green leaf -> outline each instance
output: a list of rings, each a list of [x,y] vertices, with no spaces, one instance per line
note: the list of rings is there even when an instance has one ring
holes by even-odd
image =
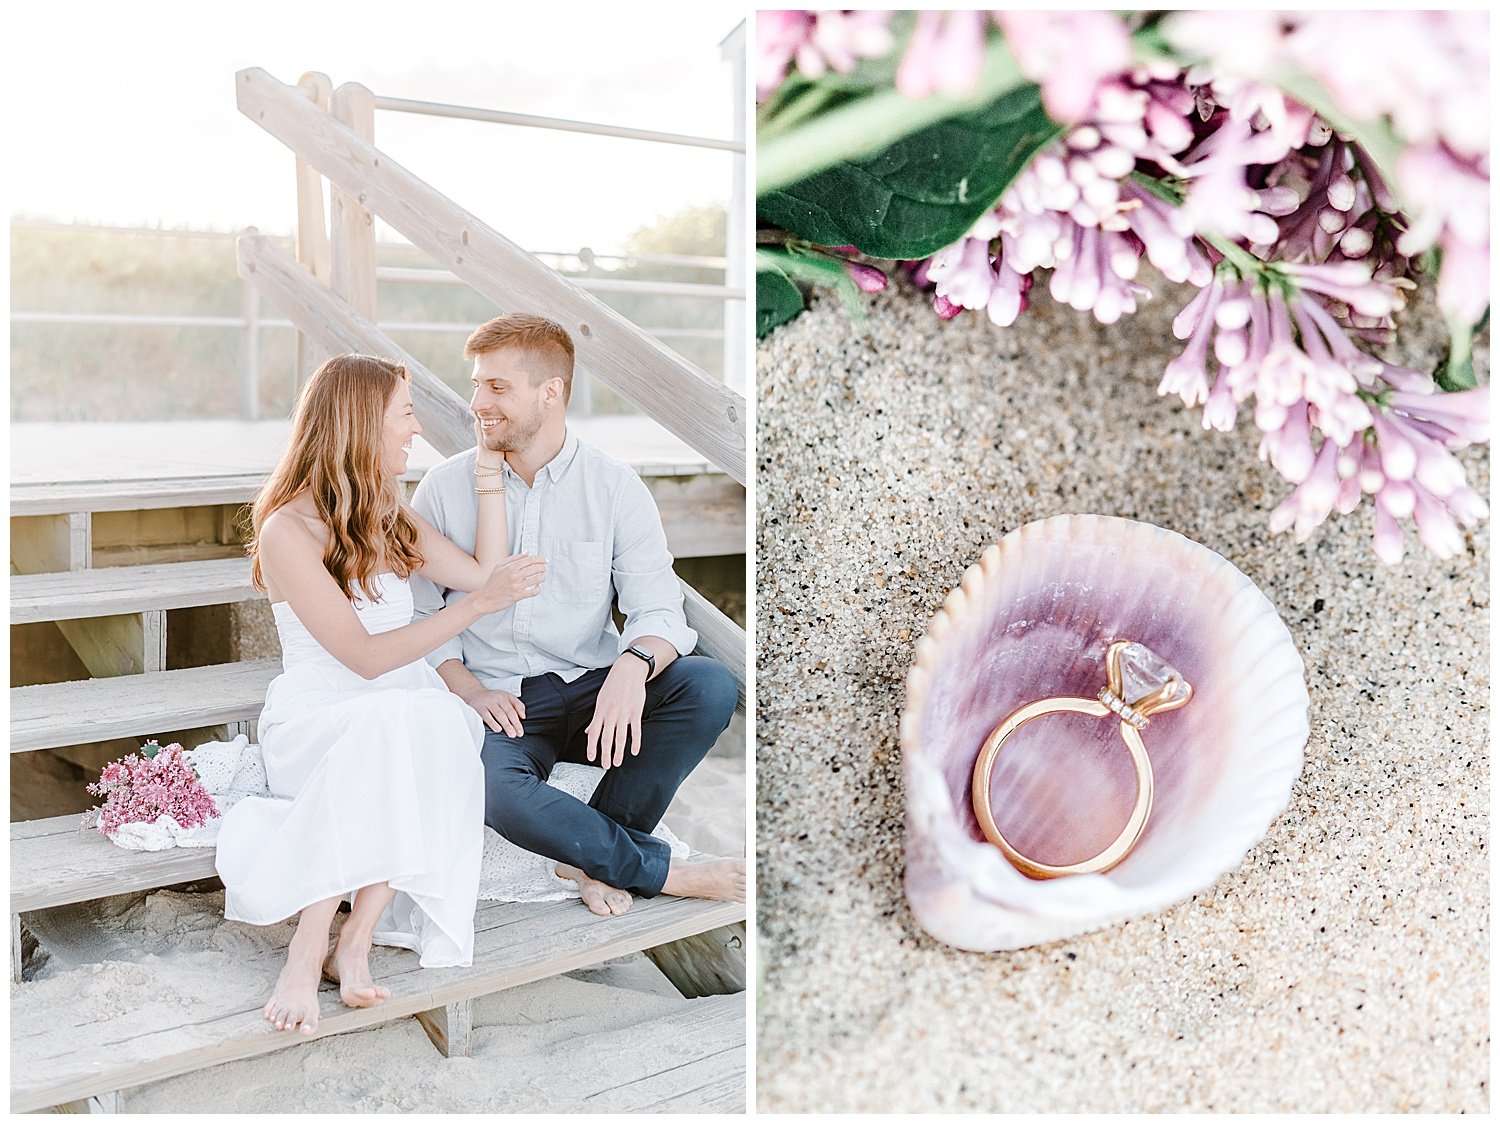
[[[984,108],[945,119],[901,139],[875,155],[838,163],[793,185],[758,197],[758,216],[806,239],[822,245],[853,245],[870,257],[917,260],[955,242],[994,204],[1038,150],[1061,132],[1043,111],[1037,86],[1026,86],[1004,95]]]
[[[756,338],[762,338],[776,327],[794,318],[804,310],[805,305],[801,292],[780,270],[773,267],[760,268],[758,263],[756,278]]]
[[[152,759],[160,752],[161,748],[159,744],[153,740],[144,744],[142,748],[142,754],[145,758]]]
[[[835,77],[826,74],[813,84],[826,100],[813,113],[789,112],[788,103],[800,103],[808,82],[788,92],[788,100],[757,112],[756,183],[757,194],[785,188],[845,160],[856,160],[879,153],[898,140],[938,122],[986,107],[1002,95],[1026,84],[1004,39],[992,37],[984,56],[978,84],[962,96],[937,92],[916,100],[901,93],[890,84],[876,81],[879,75],[872,59],[849,76]]]

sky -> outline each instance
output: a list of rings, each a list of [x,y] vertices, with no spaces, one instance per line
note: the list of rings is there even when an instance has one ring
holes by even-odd
[[[95,224],[291,233],[295,225],[294,159],[290,151],[236,111],[235,72],[253,65],[292,85],[307,71],[323,71],[337,85],[355,80],[384,95],[727,139],[733,137],[733,71],[719,47],[743,17],[743,7],[726,3],[517,5],[450,0],[324,4],[316,0],[237,2],[57,0],[10,5],[4,20],[7,92],[4,200],[12,216]],[[684,207],[729,201],[732,159],[728,152],[376,111],[375,142],[397,161],[526,249],[618,251],[629,232]]]

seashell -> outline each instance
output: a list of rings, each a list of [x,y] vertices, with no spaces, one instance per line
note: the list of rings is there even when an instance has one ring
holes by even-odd
[[[1063,515],[1027,524],[988,548],[947,599],[916,646],[900,728],[907,792],[906,893],[916,918],[931,935],[958,948],[980,951],[1019,948],[1079,934],[1164,908],[1208,887],[1239,863],[1287,806],[1309,732],[1303,663],[1274,607],[1252,582],[1226,559],[1174,532],[1132,520],[1096,515]],[[1140,642],[1180,671],[1194,689],[1189,706],[1153,716],[1143,735],[1155,780],[1154,808],[1136,847],[1109,872],[1038,880],[1024,875],[983,837],[969,791],[977,756],[990,730],[1023,704],[1054,696],[1096,697],[1105,682],[1104,649],[1116,638]],[[990,791],[996,820],[1008,841],[1027,857],[1051,864],[1074,863],[1100,852],[1121,832],[1135,799],[1135,774],[1116,719],[1057,713],[1017,729],[996,759]]]

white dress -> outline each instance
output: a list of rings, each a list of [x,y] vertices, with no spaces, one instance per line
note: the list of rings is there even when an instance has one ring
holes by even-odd
[[[376,926],[374,942],[416,950],[424,967],[467,966],[472,961],[474,917],[484,839],[484,778],[480,755],[484,732],[478,715],[451,692],[423,659],[368,680],[344,666],[312,637],[286,601],[272,605],[283,652],[283,673],[271,683],[259,726],[270,798],[247,797],[228,810],[219,831],[216,867],[226,887],[225,917],[261,926],[284,921],[312,903],[385,881],[399,892]],[[353,607],[371,635],[406,625],[413,619],[409,583],[388,572],[371,580],[381,598],[370,602],[357,592]]]

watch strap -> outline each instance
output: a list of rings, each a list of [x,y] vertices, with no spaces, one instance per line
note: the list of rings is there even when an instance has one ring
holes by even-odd
[[[655,660],[653,655],[648,651],[635,645],[627,646],[625,651],[643,660],[648,665],[648,680],[654,675],[655,667]]]

